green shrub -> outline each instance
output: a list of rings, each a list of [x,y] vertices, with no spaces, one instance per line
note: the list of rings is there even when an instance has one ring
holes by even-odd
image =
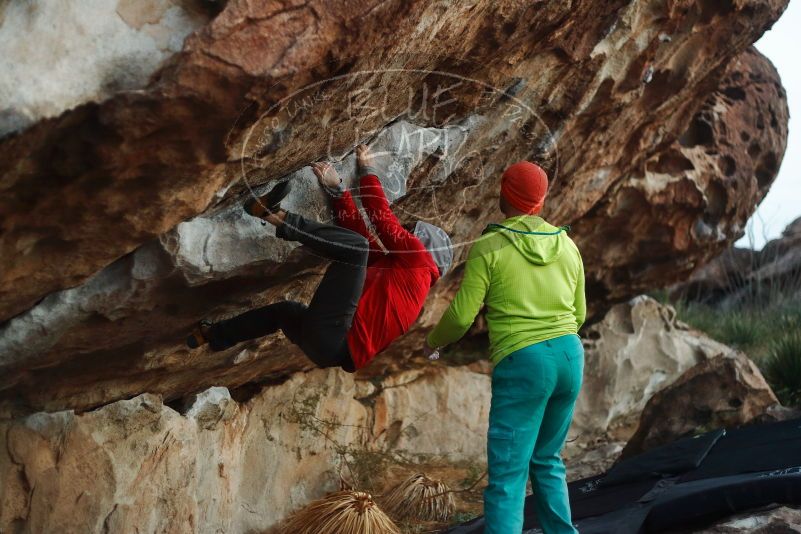
[[[779,399],[786,405],[801,405],[801,302],[797,297],[797,288],[792,291],[772,291],[763,298],[742,301],[733,307],[717,308],[696,302],[678,301],[672,303],[679,319],[704,332],[712,338],[741,350],[747,354],[757,363]]]
[[[768,355],[763,362],[765,376],[782,404],[789,405],[801,405],[801,332],[797,331],[790,331],[771,343]]]
[[[722,316],[718,315],[720,323],[718,326],[719,336],[721,341],[734,347],[744,350],[758,343],[763,329],[760,318],[753,314],[741,312],[733,312]]]
[[[767,332],[764,315],[759,313],[741,309],[733,310],[719,310],[703,304],[685,303],[680,302],[675,305],[679,319],[704,332],[714,339],[726,344],[746,351],[762,342]]]
[[[680,301],[673,304],[676,310],[678,318],[695,328],[704,332],[714,338],[718,337],[715,332],[720,313],[708,306],[701,304]]]
[[[789,304],[785,304],[778,312],[778,321],[777,327],[781,329],[781,331],[788,332],[801,331],[801,303],[795,302]]]

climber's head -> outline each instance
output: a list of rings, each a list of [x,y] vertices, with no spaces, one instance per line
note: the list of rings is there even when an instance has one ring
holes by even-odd
[[[508,216],[525,214],[530,215],[538,214],[541,210],[548,190],[548,178],[546,173],[539,165],[526,161],[520,161],[509,166],[502,174],[500,205],[502,211]]]
[[[449,269],[453,259],[453,252],[451,239],[445,231],[441,228],[422,221],[417,221],[412,230],[410,230],[423,244],[428,251],[432,256],[441,276],[444,276]]]

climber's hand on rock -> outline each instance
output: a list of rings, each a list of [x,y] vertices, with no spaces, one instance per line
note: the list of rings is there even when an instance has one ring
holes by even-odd
[[[357,158],[357,163],[361,168],[374,166],[374,156],[371,152],[368,146],[364,144],[357,145],[355,150]]]
[[[337,172],[329,162],[316,162],[311,165],[313,172],[317,177],[320,184],[327,187],[334,188],[338,187],[340,183],[340,179]]]

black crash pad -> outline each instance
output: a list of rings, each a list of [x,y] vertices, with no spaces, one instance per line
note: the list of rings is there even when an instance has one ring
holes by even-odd
[[[582,534],[618,534],[658,532],[697,527],[730,515],[770,504],[801,504],[801,419],[710,432],[678,440],[622,461],[603,474],[572,482],[568,486],[574,523]],[[532,495],[526,498],[524,513],[524,534],[540,532]],[[447,534],[480,534],[483,530],[483,517],[447,530]]]

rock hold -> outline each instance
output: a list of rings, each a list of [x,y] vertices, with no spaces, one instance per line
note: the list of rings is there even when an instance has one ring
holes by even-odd
[[[205,429],[210,430],[214,429],[220,422],[230,420],[237,412],[236,403],[232,398],[227,388],[219,387],[213,387],[196,395],[195,399],[187,413],[186,416],[196,421],[198,425]]]

